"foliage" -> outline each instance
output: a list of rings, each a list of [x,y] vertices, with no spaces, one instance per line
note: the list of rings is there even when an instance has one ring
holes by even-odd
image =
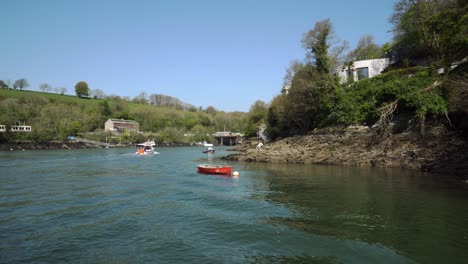
[[[79,81],[75,86],[75,92],[77,97],[88,97],[89,95],[89,88],[87,83],[83,81]]]
[[[421,0],[399,0],[394,7],[394,12],[390,20],[394,25],[394,34],[395,42],[409,50],[408,57],[425,58],[437,63],[440,63],[446,67],[455,60],[460,59],[467,55],[468,45],[468,2],[464,0],[429,0],[425,1]]]
[[[293,81],[293,85],[289,94],[276,97],[268,110],[267,120],[268,124],[267,132],[271,139],[298,134],[305,134],[315,128],[319,128],[332,125],[373,124],[379,120],[381,108],[390,104],[395,103],[397,113],[410,113],[417,119],[424,121],[426,117],[443,118],[448,114],[448,104],[439,85],[440,77],[434,74],[428,69],[417,68],[404,71],[394,71],[341,87],[330,76],[321,74],[313,66],[307,66],[297,73]],[[402,73],[413,73],[410,75]]]

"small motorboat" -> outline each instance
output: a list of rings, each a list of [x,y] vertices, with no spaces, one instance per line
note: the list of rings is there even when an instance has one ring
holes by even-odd
[[[197,166],[197,171],[201,173],[214,174],[231,174],[232,172],[232,167],[227,165],[216,165],[206,164],[202,164]]]
[[[158,154],[160,154],[154,150],[154,148],[156,145],[154,141],[148,141],[146,142],[137,144],[137,152],[134,154],[141,155]]]
[[[208,147],[207,149],[203,151],[203,153],[212,154],[216,151],[211,147]]]

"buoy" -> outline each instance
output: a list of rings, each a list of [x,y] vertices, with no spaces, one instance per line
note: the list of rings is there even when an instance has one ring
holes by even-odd
[[[235,171],[233,172],[233,176],[239,176],[239,172]]]

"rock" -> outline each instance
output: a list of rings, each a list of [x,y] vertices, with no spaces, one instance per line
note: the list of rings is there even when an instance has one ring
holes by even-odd
[[[429,136],[421,137],[418,133],[408,132],[393,135],[384,139],[375,136],[369,129],[358,127],[349,127],[340,131],[336,128],[325,130],[316,130],[309,135],[286,138],[267,143],[262,151],[255,151],[255,146],[237,146],[236,149],[241,153],[224,157],[229,160],[296,163],[335,164],[359,166],[396,167],[423,170],[431,172],[444,173],[461,176],[468,179],[468,146],[467,139],[460,133],[445,133],[439,128],[435,128]],[[360,133],[346,133],[347,130],[356,130]]]

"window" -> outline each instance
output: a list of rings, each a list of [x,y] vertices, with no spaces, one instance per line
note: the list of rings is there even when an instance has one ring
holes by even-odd
[[[358,80],[360,80],[364,79],[369,78],[369,72],[368,67],[362,67],[364,68],[359,68],[355,69],[357,70],[357,76]]]

